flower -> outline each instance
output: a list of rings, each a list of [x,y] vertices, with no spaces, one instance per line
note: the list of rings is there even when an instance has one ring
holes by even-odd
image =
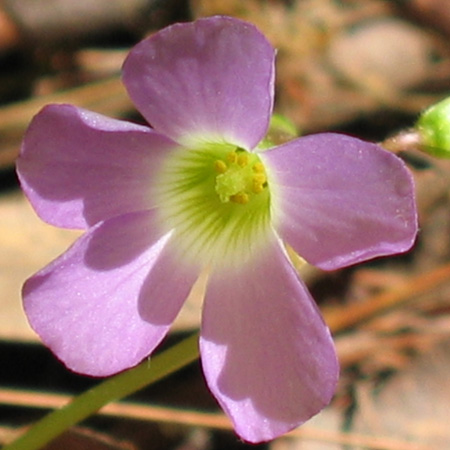
[[[210,390],[233,422],[237,433],[246,441],[259,442],[272,439],[301,424],[328,404],[336,387],[338,364],[331,336],[315,304],[287,257],[283,240],[309,262],[323,269],[336,269],[382,255],[405,251],[412,246],[417,230],[412,178],[401,160],[376,145],[343,135],[328,133],[304,137],[270,149],[258,147],[267,131],[273,104],[275,52],[262,34],[252,25],[233,18],[213,17],[169,27],[135,45],[123,65],[123,80],[133,102],[152,127],[115,120],[69,105],[49,105],[35,116],[26,134],[17,166],[22,187],[40,217],[52,225],[88,230],[69,250],[24,283],[24,307],[31,325],[48,347],[73,371],[102,377],[133,366],[150,354],[162,340],[201,271],[208,271],[199,345],[203,370]]]

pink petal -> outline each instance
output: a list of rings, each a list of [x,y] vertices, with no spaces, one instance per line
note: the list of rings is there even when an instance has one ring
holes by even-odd
[[[17,164],[18,174],[25,192],[37,212],[43,220],[58,226],[72,228],[85,228],[99,221],[121,214],[134,211],[152,208],[151,182],[163,158],[177,144],[145,127],[112,119],[68,105],[51,105],[44,108],[33,120],[26,134]]]
[[[318,412],[328,403],[333,395],[338,375],[338,365],[331,336],[307,290],[292,268],[279,244],[270,242],[265,252],[255,264],[247,267],[236,268],[232,273],[213,273],[208,284],[205,300],[200,348],[203,367],[209,387],[234,424],[236,431],[243,440],[255,443],[272,439],[296,427]]]
[[[138,44],[130,53],[123,67],[123,79],[130,96],[143,115],[155,129],[184,144],[194,145],[205,141],[228,142],[250,149],[256,146],[266,133],[272,108],[274,75],[274,50],[263,35],[251,24],[230,17],[211,17],[191,23],[176,24],[161,31]]]
[[[272,198],[274,224],[281,237],[309,262],[324,269],[335,269],[379,256],[402,252],[410,248],[414,242],[417,231],[417,217],[412,176],[399,158],[376,145],[347,136],[329,133],[304,137],[260,154],[269,171],[269,180]]]
[[[71,369],[77,372],[95,376],[109,375],[135,365],[152,352],[165,335],[199,274],[197,267],[182,265],[179,261],[169,234],[161,234],[154,225],[154,212],[141,212],[115,218],[94,227],[77,241],[67,252],[27,281],[24,287],[24,307],[31,325],[50,349]]]

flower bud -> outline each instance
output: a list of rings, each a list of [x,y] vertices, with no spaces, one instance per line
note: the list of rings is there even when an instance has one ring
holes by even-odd
[[[259,145],[259,149],[264,149],[279,145],[289,141],[294,138],[299,136],[299,132],[296,127],[289,119],[282,115],[274,113],[271,118],[268,132],[264,139]]]
[[[423,112],[416,123],[415,127],[420,137],[420,146],[423,151],[437,157],[446,158],[450,158],[450,96],[444,100],[430,107]]]

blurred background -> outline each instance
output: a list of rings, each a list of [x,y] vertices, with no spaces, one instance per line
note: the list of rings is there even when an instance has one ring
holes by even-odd
[[[422,109],[450,95],[450,2],[444,0],[1,0],[0,9],[0,446],[10,441],[48,411],[65,403],[71,396],[99,382],[70,373],[43,347],[29,327],[21,307],[20,288],[25,279],[66,249],[79,233],[50,227],[37,218],[19,190],[14,168],[22,137],[31,118],[47,103],[72,103],[109,116],[142,122],[120,82],[120,67],[130,47],[144,37],[172,23],[221,13],[241,18],[257,25],[277,49],[275,110],[293,122],[302,134],[320,131],[339,131],[380,143],[413,125]],[[342,367],[340,383],[333,403],[315,418],[291,434],[268,444],[250,446],[238,441],[205,386],[198,363],[91,418],[60,437],[47,449],[206,450],[257,448],[275,450],[329,450],[366,449],[413,450],[450,448],[450,255],[449,161],[434,159],[411,148],[389,147],[407,162],[416,180],[421,229],[416,246],[408,254],[379,260],[329,274],[307,267],[299,267],[334,334]],[[163,349],[198,327],[201,301],[200,289],[195,289]]]

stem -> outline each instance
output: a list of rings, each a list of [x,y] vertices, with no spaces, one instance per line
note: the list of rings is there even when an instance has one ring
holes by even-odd
[[[148,385],[157,381],[189,364],[198,358],[198,332],[149,360],[146,360],[134,368],[110,378],[73,399],[68,405],[49,414],[39,421],[26,433],[10,444],[3,448],[3,450],[36,450],[45,445],[72,426],[91,415],[108,403],[118,400],[139,390]]]

